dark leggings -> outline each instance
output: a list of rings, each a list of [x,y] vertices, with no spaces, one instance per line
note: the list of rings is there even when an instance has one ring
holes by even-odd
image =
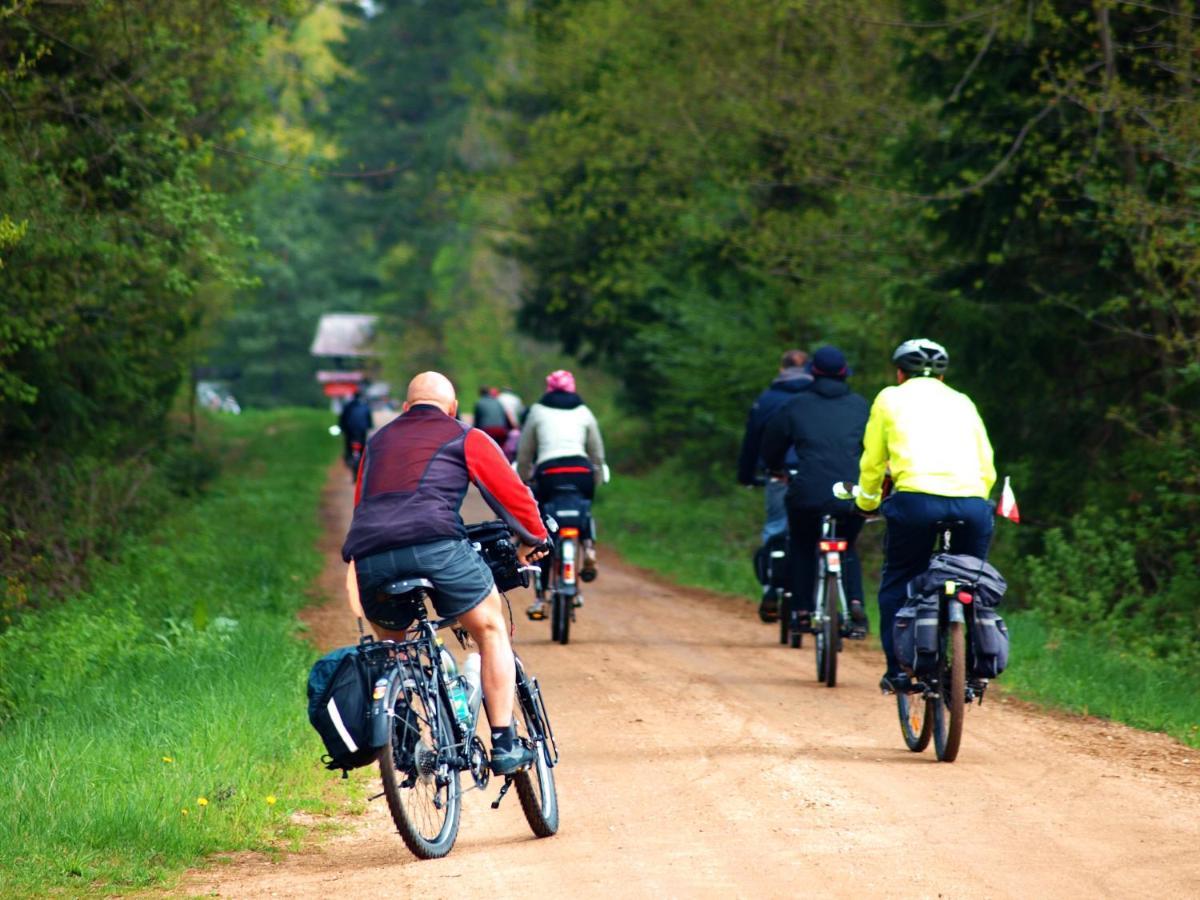
[[[788,505],[789,543],[788,553],[792,579],[792,590],[795,608],[812,612],[817,566],[817,543],[820,537],[821,523],[824,514],[835,510],[805,508],[801,509]],[[848,549],[842,552],[842,582],[847,601],[863,598],[861,564],[854,544],[865,522],[858,515],[842,513],[836,516],[836,538],[848,540]]]

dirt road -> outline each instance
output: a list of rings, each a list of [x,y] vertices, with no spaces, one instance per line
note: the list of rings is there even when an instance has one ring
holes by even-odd
[[[1200,897],[1200,755],[1160,736],[1094,721],[1044,715],[995,698],[969,712],[959,761],[943,765],[903,749],[893,706],[875,688],[882,665],[878,652],[855,646],[843,657],[837,689],[817,685],[811,649],[783,649],[745,601],[672,587],[602,555],[601,578],[588,589],[569,647],[549,643],[549,623],[517,622],[518,649],[544,685],[563,756],[557,773],[563,827],[555,839],[534,840],[512,796],[498,812],[487,808],[494,792],[466,795],[458,845],[444,861],[417,862],[406,852],[380,799],[352,831],[273,862],[254,855],[190,875],[185,892],[238,897],[420,896],[441,897],[788,897],[793,896]],[[354,640],[354,625],[340,599],[308,616],[321,642],[330,647]],[[339,470],[326,500],[332,551],[344,533],[348,496]],[[325,586],[336,597],[343,571],[339,559],[327,572]],[[522,591],[511,598],[518,613],[528,600]],[[481,506],[469,509],[467,519],[488,517]]]

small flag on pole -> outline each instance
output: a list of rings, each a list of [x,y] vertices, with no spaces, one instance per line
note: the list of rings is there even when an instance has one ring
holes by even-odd
[[[1018,505],[1010,483],[1010,476],[1005,476],[1001,497],[996,512],[997,516],[1006,518],[1015,523],[1019,523],[1020,517]]]

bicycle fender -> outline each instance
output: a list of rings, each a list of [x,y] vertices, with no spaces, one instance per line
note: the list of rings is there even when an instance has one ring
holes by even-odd
[[[371,717],[370,722],[372,746],[383,747],[388,743],[389,730],[392,726],[390,715],[402,686],[403,670],[396,666],[375,681],[372,692]]]

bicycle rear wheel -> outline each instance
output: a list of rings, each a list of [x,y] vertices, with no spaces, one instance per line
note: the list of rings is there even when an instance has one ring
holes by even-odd
[[[514,778],[522,810],[534,834],[539,837],[549,837],[557,832],[559,825],[559,812],[553,766],[556,760],[556,752],[539,686],[536,679],[528,675],[518,658],[517,663],[517,701],[521,714],[516,719],[520,738],[528,742],[536,752],[535,762],[530,768],[517,773]]]
[[[448,854],[456,841],[461,815],[461,791],[458,771],[439,759],[442,749],[453,743],[448,716],[438,696],[426,697],[424,691],[414,688],[400,688],[392,708],[395,716],[387,745],[381,750],[379,759],[381,778],[390,813],[398,831],[408,849],[420,859],[440,858]]]
[[[965,714],[965,676],[966,658],[964,625],[960,622],[951,622],[948,626],[948,633],[940,665],[941,695],[935,720],[935,750],[938,761],[952,762],[956,759],[960,746]]]
[[[918,695],[899,692],[896,695],[899,720],[904,741],[910,751],[920,752],[926,749],[931,739],[934,721],[933,705],[939,701],[928,701]]]

